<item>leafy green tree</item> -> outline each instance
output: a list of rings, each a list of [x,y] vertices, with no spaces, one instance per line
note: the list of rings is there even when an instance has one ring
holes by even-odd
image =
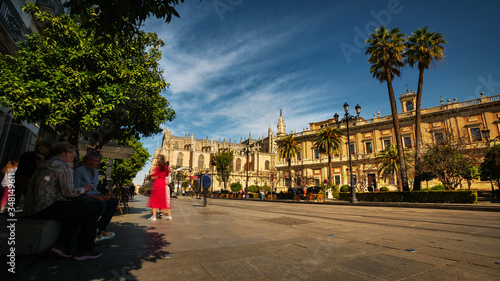
[[[487,179],[491,181],[497,181],[497,186],[500,191],[500,144],[496,143],[491,147],[489,147],[484,157],[484,161],[482,162],[480,167],[481,169],[481,179]],[[492,183],[492,187],[493,197],[495,195]]]
[[[179,2],[183,3],[185,0],[67,0],[64,4],[72,15],[80,17],[86,28],[97,30],[99,33],[132,36],[139,33],[139,29],[147,18],[152,17],[161,18],[165,18],[166,23],[170,22],[173,16],[180,17],[175,7]]]
[[[338,128],[334,128],[329,126],[320,130],[317,134],[317,138],[315,142],[315,146],[319,149],[319,151],[328,155],[328,181],[330,185],[333,185],[333,180],[331,175],[332,165],[331,167],[332,156],[336,153],[340,154],[340,147],[342,144],[342,132]]]
[[[0,106],[8,107],[15,119],[46,125],[52,125],[72,144],[76,146],[81,133],[88,132],[97,149],[111,140],[120,137],[125,140],[132,136],[136,137],[149,136],[161,132],[160,125],[175,118],[175,112],[170,108],[167,100],[159,94],[168,86],[163,77],[159,64],[161,56],[159,49],[163,44],[156,34],[141,32],[125,43],[103,44],[96,40],[96,33],[89,29],[85,29],[67,15],[54,17],[43,11],[32,3],[28,3],[23,9],[44,25],[44,32],[27,35],[27,44],[21,44],[16,57],[0,54],[0,92],[9,93],[0,97]]]
[[[404,67],[403,59],[403,55],[405,48],[404,35],[398,27],[388,31],[385,26],[381,26],[372,33],[366,41],[369,45],[364,55],[370,55],[368,61],[371,65],[370,72],[380,83],[386,82],[388,90],[391,107],[393,124],[395,129],[396,145],[398,152],[400,165],[399,169],[401,181],[398,181],[398,189],[405,191],[409,191],[408,181],[403,151],[403,147],[397,108],[392,82],[395,76],[400,77],[400,68]]]
[[[215,167],[219,177],[223,182],[224,186],[225,191],[226,189],[226,184],[229,180],[229,178],[231,174],[233,162],[233,152],[229,151],[228,152],[224,151],[222,151],[213,155],[212,154],[210,161],[211,165]]]
[[[457,188],[461,181],[467,178],[467,174],[473,165],[471,159],[463,153],[459,146],[448,144],[443,145],[435,145],[430,147],[430,148],[423,156],[421,164],[422,171],[435,175],[448,190],[453,190]]]
[[[379,152],[375,160],[381,161],[378,169],[379,177],[383,178],[385,182],[388,178],[392,178],[396,174],[397,182],[401,181],[399,170],[400,166],[399,161],[399,157],[398,155],[399,151],[393,144],[387,148]],[[410,163],[410,154],[408,150],[404,150],[405,156],[404,154],[405,163]],[[399,189],[400,185],[398,183],[398,190],[401,191],[401,189]]]
[[[300,150],[300,146],[299,146],[294,138],[293,134],[291,134],[284,136],[280,141],[280,143],[278,147],[278,152],[281,158],[287,159],[289,169],[290,184],[292,179],[291,174],[292,176],[291,169],[291,159],[295,157],[299,151]]]
[[[119,141],[116,143],[123,145],[129,146],[134,148],[134,154],[127,159],[113,159],[112,170],[112,178],[115,183],[119,186],[123,186],[125,184],[131,184],[137,173],[143,169],[150,156],[149,152],[146,150],[138,140],[134,138],[130,138],[129,140],[123,141]],[[106,174],[107,164],[109,159],[103,158],[100,165],[99,170],[99,174]]]
[[[242,186],[241,183],[237,182],[233,183],[230,186],[231,190],[235,192],[240,192],[242,190]]]
[[[442,33],[429,32],[427,27],[424,28],[418,29],[407,38],[407,49],[404,55],[405,57],[405,63],[409,64],[412,68],[416,63],[419,71],[419,76],[415,109],[416,116],[415,123],[415,133],[416,139],[415,150],[416,174],[419,175],[419,165],[421,158],[422,137],[421,128],[421,104],[423,84],[424,74],[424,70],[429,68],[437,62],[441,63],[444,58],[445,47],[443,46],[446,42]],[[421,180],[417,175],[414,182],[414,190],[420,190]]]
[[[480,166],[474,165],[472,165],[467,171],[465,178],[466,178],[468,186],[468,190],[469,189],[471,188],[472,180],[475,179],[479,179],[479,178],[481,174],[479,167]]]

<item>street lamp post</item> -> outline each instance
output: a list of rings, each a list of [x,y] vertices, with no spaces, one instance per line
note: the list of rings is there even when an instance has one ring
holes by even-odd
[[[345,118],[347,130],[348,149],[349,159],[349,164],[350,182],[351,196],[350,203],[357,203],[358,201],[356,197],[355,191],[355,187],[353,184],[353,179],[352,158],[352,153],[350,143],[350,141],[349,120],[354,120],[358,118],[360,113],[361,108],[358,103],[355,108],[357,115],[358,116],[353,116],[348,113],[349,106],[346,101],[343,106],[345,111]],[[334,116],[336,122],[338,123],[338,120],[339,116],[336,112]]]

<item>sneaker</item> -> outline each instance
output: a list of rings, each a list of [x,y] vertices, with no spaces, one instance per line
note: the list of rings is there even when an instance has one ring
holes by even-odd
[[[156,221],[156,217],[151,217],[147,220],[153,221]]]
[[[115,237],[115,233],[113,232],[102,231],[101,233],[101,237],[104,237],[104,240],[111,239]]]
[[[102,251],[90,251],[86,252],[78,253],[74,256],[74,260],[79,261],[89,260],[94,259],[100,258],[102,255]]]
[[[168,220],[172,220],[172,218],[173,217],[169,216],[164,217]]]
[[[115,233],[113,232],[101,231],[101,233],[100,235],[96,235],[96,237],[94,241],[94,243],[97,243],[105,240],[112,239],[115,235]]]
[[[52,253],[57,256],[64,258],[68,258],[73,256],[62,246],[58,244],[57,244],[49,251]]]
[[[159,212],[159,217],[162,217],[163,215],[163,213],[161,212]]]

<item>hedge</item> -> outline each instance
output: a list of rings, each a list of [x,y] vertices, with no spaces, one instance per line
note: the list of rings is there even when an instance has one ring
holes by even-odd
[[[476,190],[465,190],[443,191],[436,191],[430,190],[428,191],[395,192],[366,192],[356,193],[356,197],[358,201],[377,202],[399,202],[422,203],[477,203],[478,196]],[[351,194],[346,192],[342,192],[339,194],[340,200],[349,201],[351,197]]]

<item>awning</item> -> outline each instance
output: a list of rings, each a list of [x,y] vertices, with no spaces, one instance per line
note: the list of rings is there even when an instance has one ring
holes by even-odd
[[[113,142],[110,142],[103,146],[101,153],[104,158],[123,159],[127,159],[133,155],[135,151],[135,149],[131,147],[117,144]],[[83,140],[79,140],[79,144],[78,147],[80,156],[85,156],[87,152],[87,148],[90,147],[90,143]]]

